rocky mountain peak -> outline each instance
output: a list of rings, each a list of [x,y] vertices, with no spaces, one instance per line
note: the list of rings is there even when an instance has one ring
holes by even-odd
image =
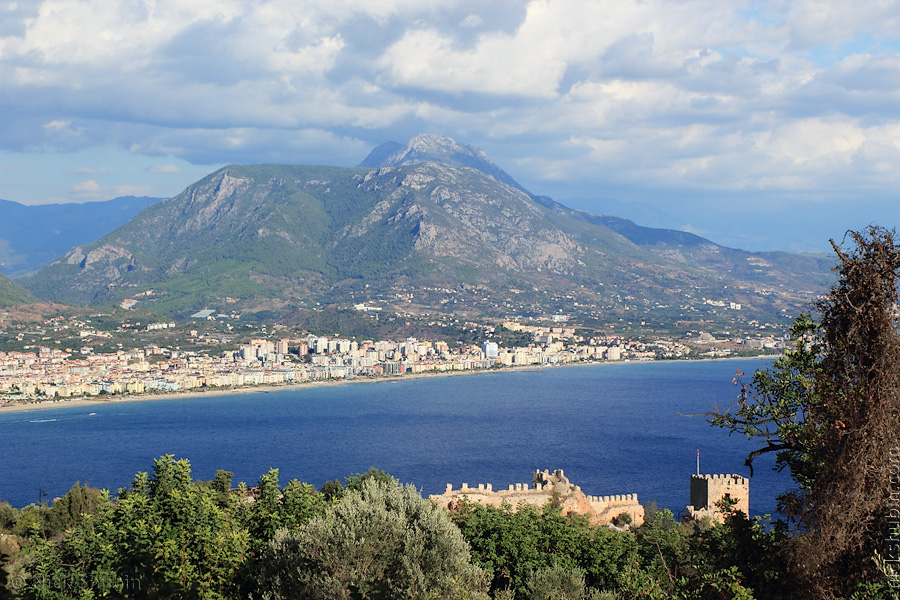
[[[473,168],[504,184],[527,192],[517,181],[490,160],[485,152],[476,146],[460,143],[449,137],[436,134],[418,134],[405,144],[394,142],[387,142],[375,148],[358,166],[372,168],[409,165],[431,162],[450,168]]]
[[[458,156],[468,156],[474,159],[490,162],[486,154],[478,147],[466,144],[460,143],[449,137],[436,134],[419,134],[410,140],[406,149],[406,155],[411,162],[420,162],[416,157],[423,156],[438,156],[443,155]]]

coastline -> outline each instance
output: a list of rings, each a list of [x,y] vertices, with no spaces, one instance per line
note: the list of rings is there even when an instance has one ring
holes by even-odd
[[[436,377],[442,377],[497,374],[503,373],[536,371],[551,368],[584,367],[592,366],[654,364],[658,363],[728,361],[776,358],[778,355],[758,355],[760,356],[669,360],[645,360],[603,361],[509,367],[499,369],[477,370],[442,371],[367,378],[337,379],[277,385],[245,386],[230,388],[194,390],[165,393],[120,395],[102,398],[96,397],[46,400],[28,403],[17,402],[13,404],[0,405],[0,415],[13,413],[52,409],[76,408],[123,403],[142,402],[261,393],[280,391],[301,390],[305,388],[370,383],[396,382]]]
[[[164,396],[174,402],[101,406],[60,402],[44,404],[49,410],[0,415],[0,423],[16,447],[4,458],[6,467],[0,498],[20,508],[34,502],[38,486],[56,497],[68,491],[75,480],[114,491],[130,483],[135,473],[152,468],[150,460],[168,453],[191,461],[195,478],[210,480],[220,467],[236,473],[237,481],[255,482],[272,467],[280,468],[283,483],[292,478],[318,485],[374,466],[436,494],[449,482],[492,483],[496,486],[529,481],[534,468],[561,468],[595,493],[630,492],[682,511],[685,473],[694,472],[696,448],[700,448],[707,471],[728,473],[743,463],[744,454],[715,469],[711,457],[739,453],[744,440],[718,443],[728,434],[712,428],[701,418],[678,417],[676,411],[692,414],[706,411],[714,402],[734,399],[735,391],[731,381],[736,369],[749,373],[772,364],[770,359],[741,361],[664,361],[617,363],[576,363],[570,366],[597,368],[473,371],[498,377],[439,379],[368,379],[356,382],[389,382],[380,386],[289,388],[234,390],[240,396],[212,394],[207,399]],[[679,441],[687,445],[680,452],[673,445]],[[760,504],[757,513],[772,512]],[[666,477],[675,483],[660,484]],[[343,385],[338,381],[319,385]]]

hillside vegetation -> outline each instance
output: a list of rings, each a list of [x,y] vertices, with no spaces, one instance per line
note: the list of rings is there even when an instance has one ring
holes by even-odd
[[[5,307],[9,307],[34,302],[35,298],[26,290],[0,273],[0,308]]]
[[[669,240],[664,247],[637,244],[589,215],[538,199],[479,170],[422,162],[375,169],[275,165],[229,166],[209,175],[176,197],[147,208],[128,223],[88,245],[78,247],[21,283],[42,299],[77,304],[101,305],[131,299],[154,311],[182,317],[200,308],[281,315],[303,308],[372,301],[423,311],[454,313],[450,300],[460,300],[462,312],[494,316],[567,312],[595,319],[649,314],[662,321],[708,300],[742,305],[741,319],[775,320],[798,309],[827,278],[827,261],[806,257],[779,257],[730,251],[706,242],[701,253]]]

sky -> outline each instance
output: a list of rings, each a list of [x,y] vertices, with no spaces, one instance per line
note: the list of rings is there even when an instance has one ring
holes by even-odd
[[[549,196],[572,207],[630,218],[643,225],[691,231],[728,246],[753,250],[828,251],[830,239],[872,224],[895,227],[900,221],[900,4],[895,0],[768,0],[268,0],[27,0],[0,0],[0,198],[27,204],[100,201],[124,195],[171,196],[225,164],[279,163],[354,166],[383,141],[405,142],[418,133],[437,133],[477,146],[532,193]]]

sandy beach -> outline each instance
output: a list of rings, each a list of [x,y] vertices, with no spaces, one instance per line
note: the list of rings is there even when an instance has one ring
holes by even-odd
[[[534,371],[549,368],[559,368],[630,364],[634,365],[677,361],[659,361],[633,360],[635,361],[599,362],[584,362],[542,366],[532,365],[517,367],[505,367],[501,369],[479,370],[443,371],[368,378],[339,379],[288,384],[195,390],[179,392],[147,394],[135,394],[100,397],[87,397],[26,402],[6,401],[0,408],[0,414],[27,411],[63,408],[72,408],[119,403],[153,401],[242,394],[268,393],[274,391],[297,390],[316,387],[405,381],[424,378],[497,374],[501,373]],[[704,361],[724,361],[752,359],[757,357],[726,357],[728,358],[700,359]],[[757,358],[770,358],[774,355],[762,355]],[[697,358],[693,360],[679,362],[697,362]]]
[[[548,368],[540,366],[525,366],[491,370],[471,370],[422,373],[385,377],[338,379],[287,384],[192,390],[179,392],[144,394],[131,394],[97,397],[66,398],[29,402],[6,401],[0,408],[0,414],[17,412],[63,408],[71,408],[123,403],[220,396],[240,394],[268,393],[275,391],[298,390],[317,387],[404,381],[432,377],[472,375],[486,375],[516,371],[530,371]],[[554,366],[579,366],[598,365],[604,363],[580,363]]]

